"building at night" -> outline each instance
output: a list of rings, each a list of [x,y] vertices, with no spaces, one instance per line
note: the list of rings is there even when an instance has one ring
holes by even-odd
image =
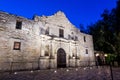
[[[12,65],[12,69],[29,69],[34,68],[34,69],[38,68],[43,69],[55,68],[70,67],[77,67],[82,65],[86,65],[83,63],[86,62],[94,61],[94,57],[93,40],[92,36],[84,33],[81,33],[79,29],[78,29],[72,24],[70,22],[66,17],[64,13],[60,11],[59,11],[53,15],[49,16],[34,16],[33,20],[28,19],[20,16],[18,16],[4,12],[0,12],[0,69],[5,70],[9,70],[11,67]],[[90,63],[90,65],[94,65],[94,63]]]

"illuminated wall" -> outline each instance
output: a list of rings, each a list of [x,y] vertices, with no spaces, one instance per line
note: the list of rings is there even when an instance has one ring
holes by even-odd
[[[93,43],[92,36],[87,34],[81,33],[75,26],[71,24],[64,14],[64,13],[60,11],[55,14],[51,16],[35,16],[33,20],[27,19],[22,17],[9,14],[4,12],[0,12],[0,69],[2,69],[6,70],[10,69],[11,63],[12,63],[13,70],[14,69],[26,69],[37,68],[44,69],[53,68],[57,68],[57,51],[61,48],[65,51],[66,57],[66,67],[73,67],[82,65],[81,62],[84,61],[94,61],[94,56]],[[17,45],[16,43],[17,41]]]

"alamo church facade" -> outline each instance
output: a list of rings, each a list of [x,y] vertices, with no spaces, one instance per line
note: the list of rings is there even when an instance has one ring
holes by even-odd
[[[0,69],[5,70],[9,70],[11,65],[12,67],[12,69],[26,69],[37,68],[42,69],[55,68],[70,67],[74,67],[83,65],[82,61],[83,62],[88,61],[95,61],[94,54],[93,43],[92,36],[87,34],[81,33],[75,26],[71,24],[64,14],[64,13],[60,11],[50,16],[34,16],[34,19],[32,20],[27,19],[23,17],[17,16],[4,12],[0,12]],[[94,63],[89,64],[92,65],[94,65]]]

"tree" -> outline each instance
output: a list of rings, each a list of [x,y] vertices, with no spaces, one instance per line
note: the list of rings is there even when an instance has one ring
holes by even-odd
[[[88,26],[89,28],[89,34],[92,34],[93,35],[93,39],[95,48],[95,50],[102,51],[104,51],[106,53],[116,54],[119,59],[120,55],[120,0],[118,0],[117,3],[117,4],[116,8],[115,8],[110,11],[106,10],[108,9],[104,10],[104,11],[102,15],[101,14],[102,19],[93,24]]]

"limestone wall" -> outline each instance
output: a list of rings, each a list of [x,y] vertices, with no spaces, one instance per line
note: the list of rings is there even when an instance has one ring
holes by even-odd
[[[0,52],[1,50],[0,55],[0,62],[8,62],[6,63],[14,62],[18,62],[31,61],[38,59],[38,57],[40,54],[40,41],[39,30],[40,24],[39,26],[35,24],[39,24],[31,20],[29,20],[18,16],[7,14],[9,13],[0,12]],[[15,42],[21,42],[21,49],[19,50],[15,50],[13,49],[14,43]],[[14,28],[16,27],[16,21],[18,20],[22,21],[22,29],[18,29]],[[8,66],[5,64],[6,66],[2,68],[6,68],[8,67],[8,68],[11,66]],[[0,64],[1,66],[4,64]],[[15,64],[19,65],[17,63]],[[18,67],[19,69],[19,66]]]
[[[22,17],[10,14],[4,12],[0,12],[0,69],[5,70],[10,70],[12,66],[12,69],[29,69],[33,68],[34,69],[38,68],[43,69],[53,68],[57,68],[57,51],[61,48],[65,51],[66,55],[66,66],[69,67],[80,66],[80,61],[94,61],[93,44],[92,36],[90,35],[81,33],[80,31],[71,24],[64,14],[64,13],[59,11],[55,14],[51,16],[46,16],[38,17],[40,16],[35,16],[34,20],[30,20]],[[19,42],[21,43],[20,50],[14,50],[13,48],[14,46],[14,42]],[[20,29],[16,29],[16,21],[21,21],[22,23],[22,28]],[[60,38],[59,35],[59,29],[63,29],[64,31],[64,38]],[[48,28],[49,33],[47,34],[46,35],[46,31]],[[88,50],[88,54],[86,54],[86,49]],[[84,41],[84,40],[84,35],[86,39],[86,41]],[[77,37],[76,41],[75,38],[75,37]],[[69,37],[70,34],[70,39]]]
[[[59,37],[59,29],[63,29],[64,31],[64,38],[68,40],[69,40],[69,45],[70,43],[70,42],[74,41],[75,37],[79,38],[78,39],[77,43],[78,47],[77,48],[77,52],[81,59],[81,61],[94,61],[94,56],[93,52],[94,54],[93,43],[92,36],[87,34],[82,33],[76,28],[75,27],[75,26],[71,24],[64,14],[64,13],[60,11],[55,14],[51,16],[49,16],[35,17],[40,21],[41,21],[44,26],[45,31],[48,27],[50,28],[49,33],[49,35],[54,35],[58,37]],[[73,50],[75,50],[74,47],[75,49],[75,44],[72,44],[71,42],[71,48],[70,50],[72,51],[68,52],[71,56],[72,54],[73,53],[77,53]],[[70,37],[74,38],[73,40],[69,39],[69,34],[70,36]],[[86,49],[88,50],[88,54],[86,54]],[[84,42],[84,38],[85,36],[85,40]],[[66,46],[65,44],[64,48]]]

